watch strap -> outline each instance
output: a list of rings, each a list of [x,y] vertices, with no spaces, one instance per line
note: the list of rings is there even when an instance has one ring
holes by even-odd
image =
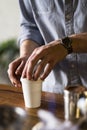
[[[61,40],[61,44],[67,49],[68,54],[72,53],[73,52],[72,43],[72,42],[71,38],[67,37],[66,37]]]

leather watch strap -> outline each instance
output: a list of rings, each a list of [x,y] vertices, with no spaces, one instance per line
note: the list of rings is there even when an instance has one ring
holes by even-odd
[[[67,49],[68,54],[72,53],[73,52],[72,43],[72,42],[71,38],[67,37],[66,37],[61,40],[61,44]]]

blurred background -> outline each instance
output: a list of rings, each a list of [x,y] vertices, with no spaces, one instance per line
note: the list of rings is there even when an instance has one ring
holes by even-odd
[[[10,81],[7,74],[8,64],[14,59],[18,56],[19,52],[18,46],[17,44],[17,40],[19,33],[19,20],[20,22],[19,16],[20,18],[19,13],[19,5],[18,0],[0,0],[0,83],[3,84],[10,84]]]
[[[17,37],[19,32],[19,9],[18,0],[0,0],[0,41],[2,41],[8,39]]]

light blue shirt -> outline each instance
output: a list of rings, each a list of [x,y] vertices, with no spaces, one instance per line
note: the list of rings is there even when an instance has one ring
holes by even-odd
[[[46,44],[45,45],[54,40],[56,40],[72,34],[76,34],[84,32],[87,32],[87,0],[19,0],[21,12],[21,33],[19,38],[20,44],[23,40],[28,39],[30,39],[35,41],[36,42],[40,45]],[[74,54],[69,54],[64,60],[57,64],[45,80],[43,84],[43,91],[46,91],[58,93],[62,93],[64,89],[67,85],[83,85],[87,87],[87,54],[82,54],[72,53]]]

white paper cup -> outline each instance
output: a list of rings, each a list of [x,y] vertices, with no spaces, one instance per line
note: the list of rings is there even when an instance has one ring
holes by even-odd
[[[24,99],[25,105],[25,107],[30,108],[35,108],[40,106],[41,102],[41,95],[42,85],[42,81],[40,80],[35,81],[26,79],[27,78],[21,78],[22,87]]]

